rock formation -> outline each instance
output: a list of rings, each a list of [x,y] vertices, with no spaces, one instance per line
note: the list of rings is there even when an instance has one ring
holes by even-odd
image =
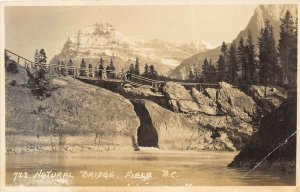
[[[292,135],[295,133],[297,125],[297,103],[296,98],[289,98],[281,104],[279,108],[270,113],[263,117],[261,124],[257,133],[255,133],[246,146],[234,159],[229,165],[229,167],[252,168],[272,151],[275,151],[265,159],[257,169],[265,169],[277,171],[282,171],[288,173],[295,173],[296,165],[296,135]],[[275,148],[281,145],[278,149]]]
[[[86,135],[87,140],[96,136],[101,136],[102,143],[106,141],[113,145],[122,145],[131,146],[132,136],[136,139],[137,129],[140,123],[129,100],[128,100],[116,93],[91,85],[81,82],[70,77],[56,77],[51,80],[52,96],[43,100],[36,99],[29,87],[20,85],[24,78],[20,81],[15,77],[27,74],[22,72],[23,68],[19,67],[20,74],[15,75],[9,74],[5,74],[8,79],[14,79],[18,82],[14,87],[7,82],[6,87],[6,134],[11,135],[17,135],[50,136],[67,136]],[[94,144],[92,139],[89,144]]]

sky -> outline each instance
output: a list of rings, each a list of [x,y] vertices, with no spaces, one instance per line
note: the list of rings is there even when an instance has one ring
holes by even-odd
[[[31,60],[33,60],[35,50],[44,48],[48,56],[48,62],[54,55],[59,53],[68,37],[75,33],[82,27],[98,22],[107,22],[113,25],[119,31],[129,36],[134,36],[145,39],[150,39],[157,38],[166,41],[179,42],[203,41],[211,48],[218,46],[224,41],[231,42],[238,34],[242,30],[246,27],[257,5],[210,5],[176,6],[126,6],[121,6],[33,6],[5,7],[5,48],[21,55]]]

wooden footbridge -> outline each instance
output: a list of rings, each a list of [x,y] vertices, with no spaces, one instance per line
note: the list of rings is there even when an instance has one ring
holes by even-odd
[[[5,49],[5,55],[9,56],[13,60],[17,62],[17,64],[24,66],[27,69],[31,69],[36,70],[40,68],[44,68],[46,70],[50,72],[57,73],[58,75],[71,76],[75,78],[83,80],[83,79],[87,80],[102,81],[110,81],[119,82],[120,84],[125,82],[135,87],[139,87],[145,85],[151,86],[156,89],[162,85],[166,83],[166,81],[160,81],[133,74],[131,74],[129,79],[126,78],[126,73],[122,71],[107,70],[101,69],[103,74],[102,79],[98,79],[99,70],[98,68],[92,69],[94,68],[75,68],[77,67],[67,65],[51,64],[35,62],[23,57],[18,54],[11,51]],[[218,84],[198,83],[193,83],[183,82],[179,81],[178,83],[182,85],[188,89],[195,88],[200,91],[202,91],[206,88],[211,87],[209,88],[214,88],[218,87]]]

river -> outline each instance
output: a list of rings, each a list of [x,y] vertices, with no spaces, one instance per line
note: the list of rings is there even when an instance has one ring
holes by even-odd
[[[81,186],[183,186],[228,186],[232,185],[237,186],[244,185],[242,186],[291,185],[295,185],[295,176],[277,175],[256,171],[245,177],[247,171],[238,169],[227,168],[226,165],[231,162],[237,152],[204,152],[182,151],[146,150],[136,152],[127,150],[113,150],[115,151],[93,152],[77,152],[73,153],[69,152],[65,153],[56,152],[42,153],[31,153],[6,155],[6,184],[10,186],[15,185],[43,185],[52,186],[58,185]]]

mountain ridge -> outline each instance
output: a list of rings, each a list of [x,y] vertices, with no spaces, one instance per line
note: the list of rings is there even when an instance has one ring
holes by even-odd
[[[110,59],[113,59],[117,70],[128,70],[131,63],[135,63],[135,58],[138,57],[140,61],[140,68],[141,70],[146,62],[150,65],[153,64],[158,71],[165,75],[173,68],[180,64],[181,61],[187,57],[192,55],[200,51],[206,50],[206,46],[202,42],[186,43],[180,44],[172,43],[156,39],[148,40],[127,36],[121,32],[116,30],[111,24],[102,22],[100,23],[95,23],[79,29],[77,33],[71,35],[65,43],[60,53],[51,59],[50,63],[56,63],[60,60],[65,60],[66,63],[70,59],[72,59],[75,66],[79,66],[82,58],[84,58],[87,64],[91,63],[94,67],[98,67],[98,62],[101,56],[105,61],[105,65],[109,64]]]
[[[260,33],[260,29],[263,28],[265,19],[269,19],[271,24],[273,27],[276,43],[278,43],[279,37],[279,32],[280,18],[282,18],[288,9],[290,11],[294,18],[297,16],[297,5],[290,4],[288,5],[259,5],[254,11],[254,13],[249,22],[244,30],[241,30],[237,36],[232,42],[238,43],[240,37],[247,38],[248,32],[250,29],[255,44],[257,45],[258,39]],[[187,79],[189,73],[192,66],[195,68],[201,69],[203,62],[205,58],[209,59],[211,58],[213,63],[216,63],[219,55],[221,51],[220,52],[221,47],[220,46],[216,48],[206,51],[207,52],[198,53],[182,61],[182,63],[173,70],[171,71],[169,76],[173,78],[180,79]],[[227,43],[228,45],[231,43]]]

